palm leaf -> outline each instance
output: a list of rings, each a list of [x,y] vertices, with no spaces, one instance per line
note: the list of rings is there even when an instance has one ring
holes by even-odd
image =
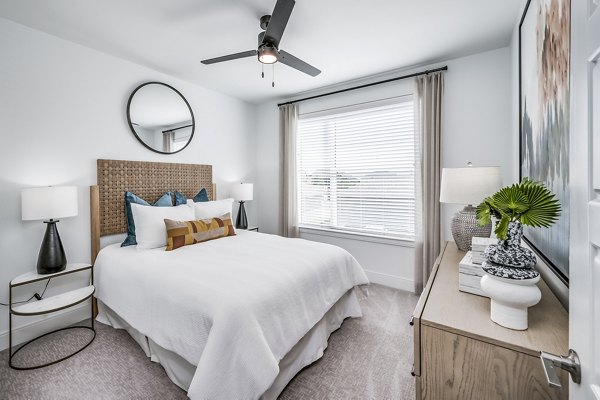
[[[523,177],[522,182],[503,188],[477,206],[477,219],[480,226],[486,226],[494,216],[497,220],[495,230],[496,235],[501,239],[505,240],[509,221],[519,221],[525,225],[536,227],[548,227],[558,220],[561,212],[560,203],[553,193],[541,183]]]
[[[553,193],[541,183],[532,181],[526,178],[521,184],[521,189],[528,199],[530,209],[519,218],[522,223],[534,227],[549,227],[557,220],[561,212],[560,204]]]
[[[476,211],[476,215],[478,222],[479,226],[485,226],[490,222],[492,217],[497,219],[501,219],[503,215],[502,212],[498,210],[492,198],[488,196],[482,203],[477,206]]]
[[[506,215],[504,215],[498,222],[497,220],[496,226],[494,232],[498,238],[502,240],[506,240],[507,236],[508,227],[510,220],[510,218]]]
[[[484,226],[488,224],[491,220],[492,208],[488,202],[486,202],[487,199],[476,207],[476,215],[478,223],[480,226]]]
[[[502,188],[492,196],[494,205],[503,213],[513,217],[520,215],[528,211],[530,207],[529,200],[526,194],[521,189],[520,184],[515,184],[511,186]]]

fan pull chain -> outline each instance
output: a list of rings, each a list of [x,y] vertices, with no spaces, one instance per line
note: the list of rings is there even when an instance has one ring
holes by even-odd
[[[261,75],[263,79],[264,77],[264,64],[261,63]]]
[[[273,63],[272,66],[272,87],[276,86],[275,85],[275,63]]]

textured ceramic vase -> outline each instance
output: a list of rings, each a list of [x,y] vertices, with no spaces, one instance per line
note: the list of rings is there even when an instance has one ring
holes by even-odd
[[[498,244],[488,246],[484,253],[487,259],[496,264],[513,267],[522,268],[530,268],[534,266],[537,261],[536,257],[532,251],[521,246],[521,242],[523,235],[523,225],[518,221],[509,222],[506,240],[499,240]]]
[[[536,278],[519,280],[504,278],[486,274],[481,278],[481,289],[491,298],[491,320],[504,327],[516,330],[526,330],[528,327],[528,307],[535,305],[541,300],[541,293],[536,284],[540,278],[538,274]]]
[[[455,213],[451,221],[451,230],[455,243],[460,251],[471,251],[472,237],[490,237],[492,226],[491,222],[482,227],[477,223],[476,210],[472,205],[467,205],[460,212]]]

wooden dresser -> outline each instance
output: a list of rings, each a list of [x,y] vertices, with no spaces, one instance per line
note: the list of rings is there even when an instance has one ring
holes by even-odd
[[[416,378],[416,398],[434,400],[446,399],[475,400],[486,399],[530,400],[537,399],[567,399],[569,378],[565,371],[558,370],[563,389],[549,388],[539,356],[541,350],[560,355],[568,354],[568,314],[543,281],[538,284],[543,296],[539,304],[529,309],[529,329],[525,331],[515,331],[499,326],[490,320],[490,299],[458,291],[458,265],[465,253],[458,250],[454,242],[447,242],[435,264],[430,278],[421,296],[414,313],[414,371]]]

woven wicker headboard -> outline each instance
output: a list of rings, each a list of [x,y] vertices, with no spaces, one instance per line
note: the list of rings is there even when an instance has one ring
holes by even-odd
[[[106,160],[98,159],[97,164],[97,183],[99,195],[99,214],[100,236],[122,233],[126,232],[127,227],[124,206],[124,191],[130,191],[150,202],[154,202],[167,191],[178,191],[191,198],[202,188],[206,188],[210,200],[215,197],[212,181],[212,165],[169,163],[112,160]]]
[[[165,163],[98,159],[97,164],[97,185],[90,187],[91,246],[91,262],[94,263],[100,250],[100,237],[113,234],[125,233],[127,229],[124,202],[124,191],[130,191],[149,201],[154,202],[166,191],[178,191],[191,198],[202,188],[206,189],[210,200],[216,200],[216,188],[212,182],[212,165]],[[97,316],[97,305],[95,297],[93,303],[93,317]]]

